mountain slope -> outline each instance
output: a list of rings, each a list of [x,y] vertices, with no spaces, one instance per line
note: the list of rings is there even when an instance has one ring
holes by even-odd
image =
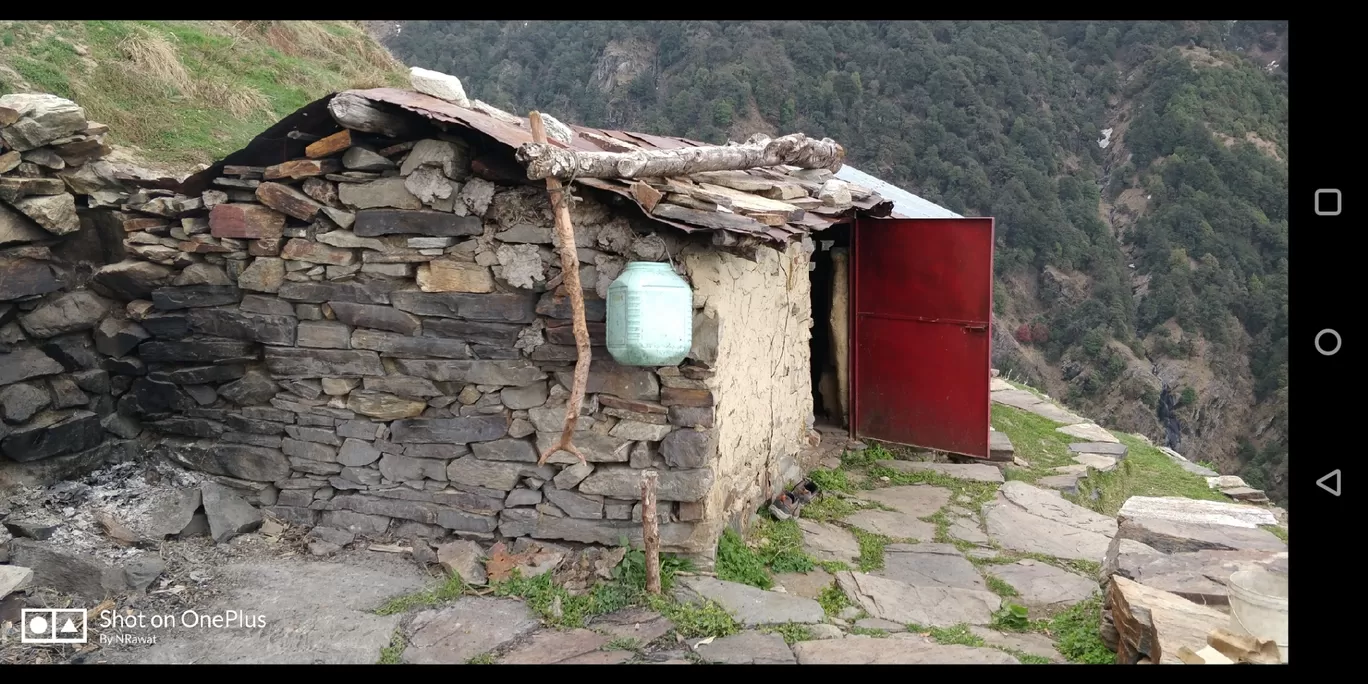
[[[0,21],[0,92],[46,91],[78,101],[92,119],[111,126],[111,141],[143,164],[182,172],[238,149],[274,122],[320,96],[342,88],[406,83],[400,64],[355,22],[213,21]]]
[[[847,146],[852,164],[966,215],[992,215],[998,219],[995,364],[1123,430],[1140,432],[1285,499],[1287,436],[1287,24],[1268,22],[414,22],[385,23],[386,45],[407,63],[461,76],[473,96],[516,112],[536,108],[585,124],[659,132],[718,142],[760,131],[831,136]]]

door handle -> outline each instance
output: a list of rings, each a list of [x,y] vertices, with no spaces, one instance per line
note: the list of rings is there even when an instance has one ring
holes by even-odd
[[[986,332],[987,326],[985,325],[964,325],[963,327],[966,331],[971,332]]]

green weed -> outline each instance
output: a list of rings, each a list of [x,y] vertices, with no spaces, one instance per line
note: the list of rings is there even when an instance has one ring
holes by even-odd
[[[802,532],[795,520],[786,520],[780,521],[763,517],[756,525],[754,531],[757,541],[756,551],[765,565],[774,573],[809,573],[815,566],[815,561],[802,550],[803,540]]]
[[[852,627],[849,631],[850,634],[855,635],[863,635],[878,638],[883,638],[887,637],[889,633],[887,631],[879,629],[858,627]]]
[[[1100,634],[1102,603],[1100,597],[1094,596],[1057,614],[1049,623],[1049,631],[1056,640],[1056,649],[1070,662],[1084,664],[1110,664],[1116,662],[1116,656],[1102,641]]]
[[[887,537],[852,527],[850,529],[859,544],[860,556],[857,562],[858,569],[863,572],[878,569],[884,567],[884,554],[886,546],[893,541]]]
[[[400,664],[402,654],[406,646],[406,642],[401,632],[397,629],[391,639],[390,643],[381,649],[380,657],[377,664]]]
[[[407,612],[417,608],[441,604],[452,601],[468,593],[471,587],[458,575],[450,574],[439,587],[391,599],[375,612],[380,615],[393,615]]]
[[[791,645],[798,642],[812,640],[813,636],[809,625],[794,623],[783,624],[764,627],[762,631],[766,633],[772,633],[781,635],[787,644]]]
[[[804,506],[801,512],[802,518],[819,522],[829,522],[839,520],[861,509],[847,499],[829,494],[822,494],[814,501]]]
[[[663,597],[648,597],[648,606],[665,616],[673,623],[675,632],[686,638],[724,637],[739,632],[741,628],[726,611],[714,602],[710,601],[700,604],[676,602]]]
[[[835,616],[840,613],[843,609],[852,605],[849,599],[836,583],[834,583],[824,588],[817,598],[818,602],[823,608],[827,616]]]
[[[983,640],[972,633],[967,625],[958,625],[948,628],[932,628],[928,630],[932,638],[939,644],[981,647],[985,645]]]
[[[747,546],[744,540],[733,529],[727,528],[719,540],[716,561],[716,572],[719,579],[750,585],[767,590],[773,586],[773,581],[763,560],[756,551]]]
[[[815,469],[807,475],[819,488],[823,492],[851,492],[856,489],[849,480],[847,472],[842,470]]]
[[[638,651],[642,646],[638,640],[630,637],[619,637],[611,640],[599,650],[613,650]]]
[[[997,629],[1008,631],[1030,631],[1033,626],[1027,607],[1012,603],[1004,603],[1003,607],[993,616],[992,626]]]
[[[1011,585],[999,578],[990,574],[982,573],[988,588],[1000,597],[1009,598],[1018,596],[1019,594]]]

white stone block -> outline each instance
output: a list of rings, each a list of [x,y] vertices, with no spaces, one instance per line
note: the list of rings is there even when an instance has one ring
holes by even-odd
[[[410,67],[410,80],[412,88],[416,91],[464,107],[470,107],[470,102],[459,79],[453,76],[417,67]]]

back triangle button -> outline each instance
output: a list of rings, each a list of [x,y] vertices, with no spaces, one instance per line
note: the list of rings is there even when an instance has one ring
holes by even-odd
[[[1318,480],[1316,484],[1326,491],[1337,497],[1341,496],[1341,471],[1338,469],[1329,473]]]

